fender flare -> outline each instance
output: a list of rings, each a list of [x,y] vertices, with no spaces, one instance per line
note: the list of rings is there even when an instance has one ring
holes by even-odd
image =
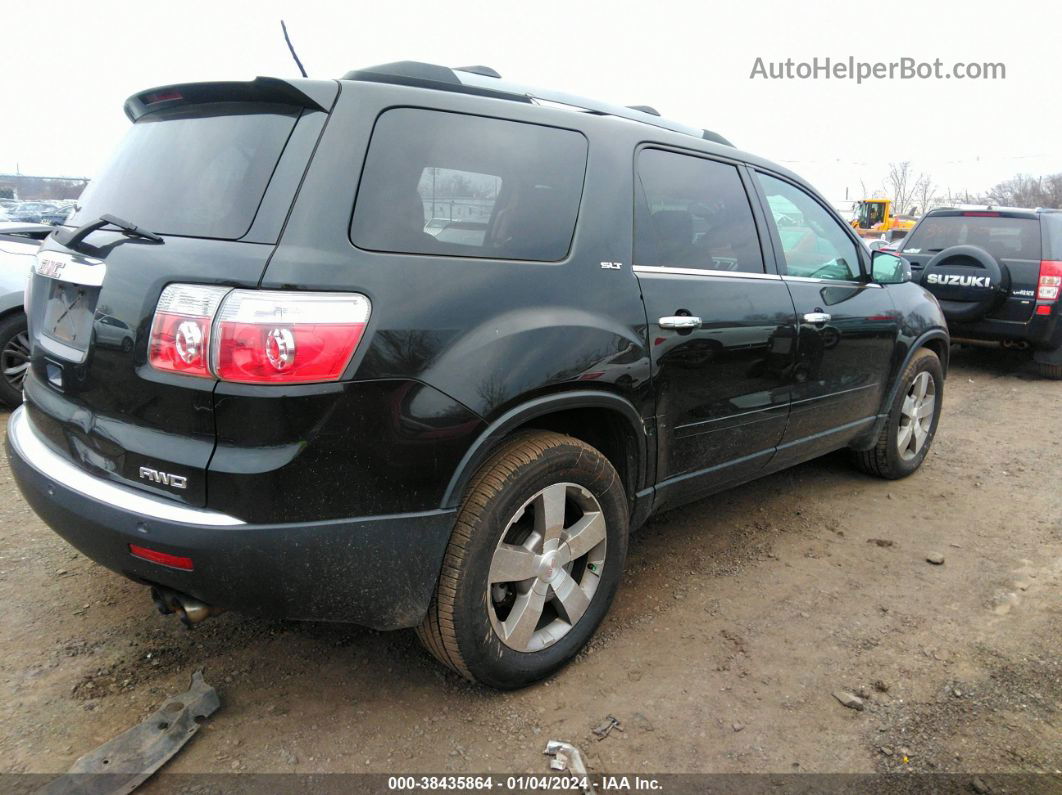
[[[945,355],[941,363],[943,374],[947,376],[950,341],[950,337],[946,329],[940,327],[936,327],[920,334],[911,344],[904,358],[896,372],[896,376],[883,401],[876,419],[870,430],[849,445],[854,450],[869,450],[875,445],[882,428],[887,420],[890,408],[901,385],[900,378],[918,351],[927,347],[927,343],[933,340],[942,340],[945,344]]]
[[[625,398],[610,392],[590,390],[574,390],[546,395],[529,400],[510,409],[490,423],[464,454],[450,480],[442,499],[440,508],[446,510],[458,507],[462,495],[471,477],[496,446],[498,442],[514,429],[538,417],[568,409],[597,407],[616,411],[624,416],[639,439],[638,466],[635,481],[639,489],[644,488],[648,452],[645,422],[633,404]]]

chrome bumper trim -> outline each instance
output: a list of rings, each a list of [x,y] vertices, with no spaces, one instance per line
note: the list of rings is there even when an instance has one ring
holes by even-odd
[[[33,427],[24,406],[20,406],[11,416],[8,428],[8,439],[22,459],[41,474],[89,499],[149,518],[193,525],[220,527],[244,525],[243,521],[229,515],[202,509],[191,508],[139,493],[130,488],[117,485],[88,473],[55,453],[42,442]]]

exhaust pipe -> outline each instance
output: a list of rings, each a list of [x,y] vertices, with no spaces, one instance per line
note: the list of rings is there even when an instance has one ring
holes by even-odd
[[[151,597],[156,607],[162,615],[177,614],[182,623],[190,628],[212,616],[222,613],[225,609],[208,605],[187,595],[158,586],[152,586],[151,591]]]
[[[1025,340],[1008,340],[1002,340],[1002,345],[1005,349],[1012,350],[1027,350],[1030,346],[1029,342]]]

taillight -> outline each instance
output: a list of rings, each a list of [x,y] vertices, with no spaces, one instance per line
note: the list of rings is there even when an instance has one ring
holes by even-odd
[[[249,383],[289,383],[335,381],[341,377],[363,334],[371,310],[369,301],[364,295],[352,294],[233,290],[225,299],[218,314],[217,335],[213,348],[216,375],[222,380]]]
[[[291,292],[233,289],[224,287],[175,284],[164,289],[152,325],[149,353],[150,364],[160,370],[241,383],[301,383],[335,381],[341,378],[360,341],[372,310],[368,297],[353,293]]]
[[[152,324],[149,346],[149,362],[158,370],[200,377],[211,377],[208,356],[213,319],[222,300],[231,288],[212,286],[171,284],[162,291]]]
[[[1062,289],[1062,261],[1043,260],[1040,264],[1037,299],[1041,301],[1055,302],[1058,298]]]

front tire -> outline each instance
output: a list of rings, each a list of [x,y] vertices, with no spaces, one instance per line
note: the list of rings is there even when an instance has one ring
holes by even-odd
[[[587,642],[607,612],[623,573],[627,545],[628,507],[620,476],[601,452],[575,438],[552,432],[527,432],[506,441],[479,470],[468,487],[445,557],[435,595],[417,636],[436,658],[467,679],[500,689],[515,689],[549,676],[570,661]]]
[[[874,447],[867,451],[854,451],[853,459],[857,467],[868,474],[887,479],[898,479],[910,475],[919,468],[927,455],[935,435],[943,402],[943,371],[938,357],[932,350],[920,349],[915,354],[902,376],[901,384],[884,426]]]

